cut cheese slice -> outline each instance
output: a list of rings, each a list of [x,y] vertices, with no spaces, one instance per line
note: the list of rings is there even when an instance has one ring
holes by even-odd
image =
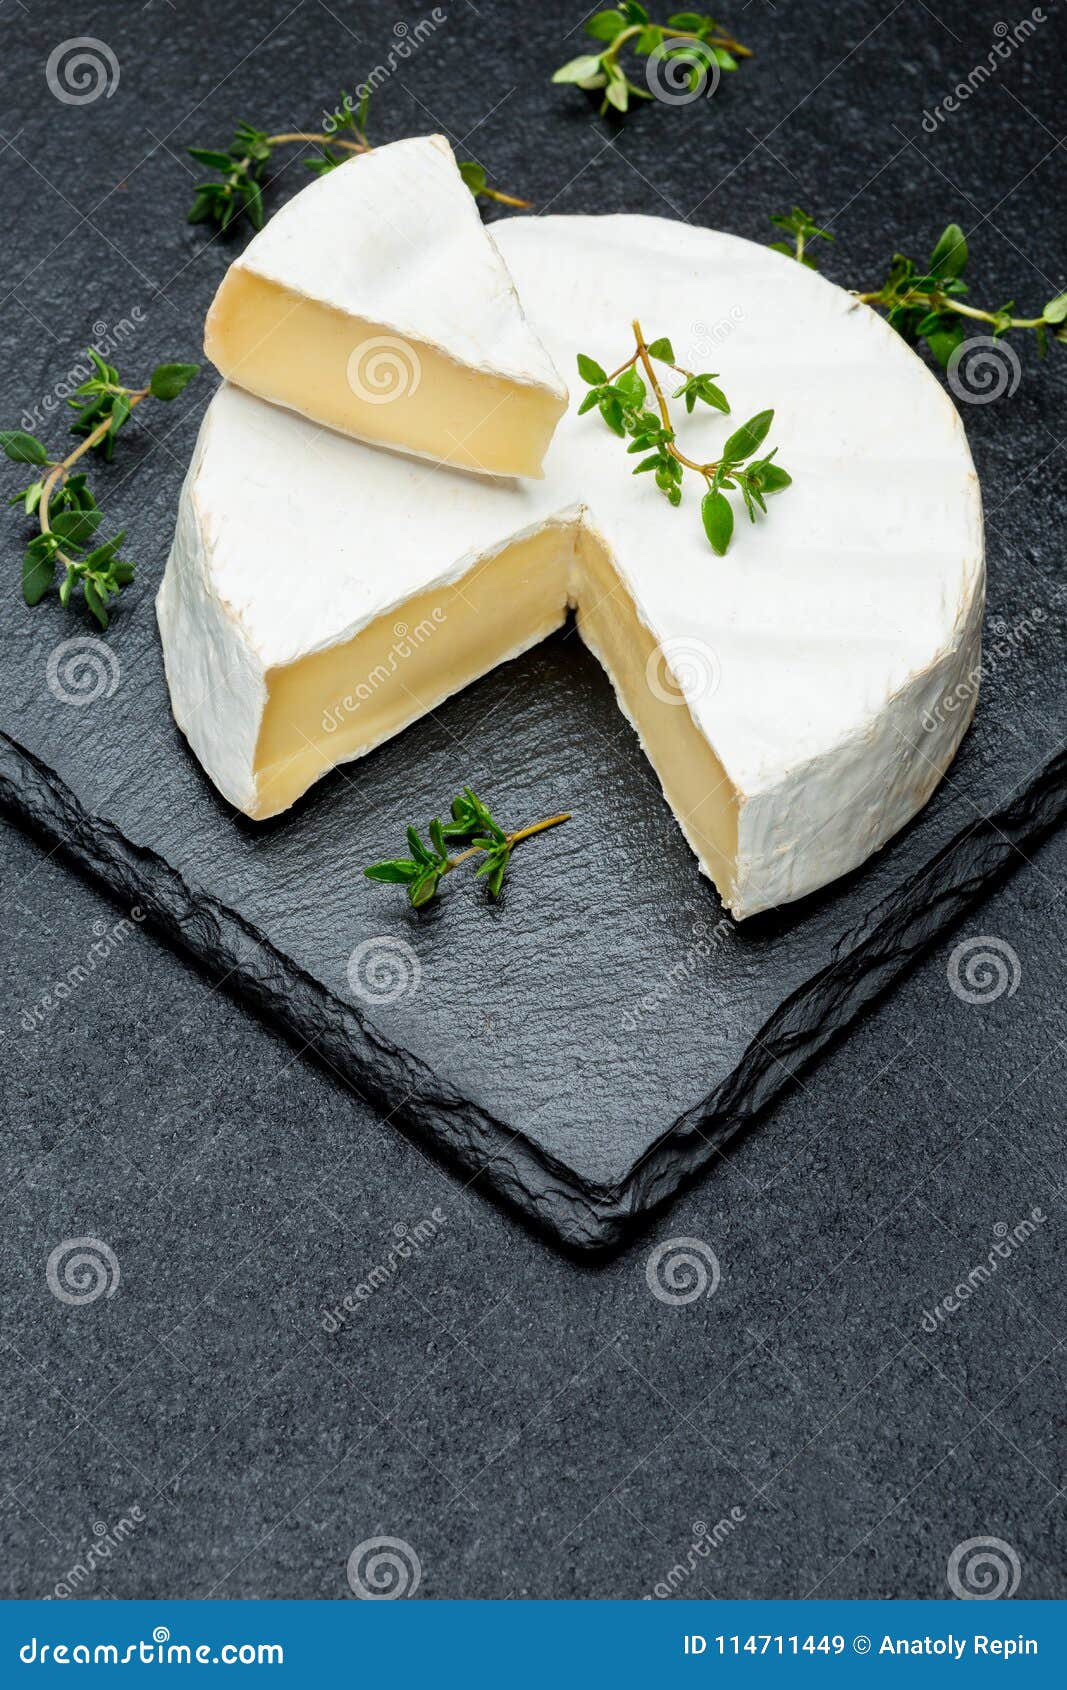
[[[567,414],[550,449],[541,483],[475,479],[341,439],[226,385],[209,406],[181,500],[178,529],[157,605],[175,716],[211,777],[233,805],[254,818],[278,814],[333,765],[361,756],[472,680],[560,627],[575,607],[578,633],[603,664],[688,841],[735,916],[747,916],[812,891],[860,864],[923,806],[953,757],[969,715],[940,702],[977,675],[984,578],[980,494],[961,424],[943,388],[893,331],[867,307],[792,261],[738,239],[649,217],[561,218],[507,222],[497,236],[531,318],[564,369],[581,349],[611,368],[625,357],[633,315],[650,335],[672,333],[679,363],[719,369],[738,420],[774,404],[773,438],[795,482],[755,527],[741,520],[725,559],[709,551],[694,491],[672,510],[595,415]],[[700,409],[684,421],[686,449],[710,459],[732,424]]]
[[[355,157],[313,182],[277,213],[229,269],[208,312],[205,352],[222,374],[252,392],[352,436],[381,443],[475,472],[540,477],[545,450],[567,403],[567,391],[526,318],[506,269],[442,136],[404,140]]]

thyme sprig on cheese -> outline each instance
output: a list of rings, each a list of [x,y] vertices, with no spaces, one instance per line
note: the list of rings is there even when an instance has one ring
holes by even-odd
[[[36,517],[38,532],[28,545],[23,559],[22,588],[26,605],[36,606],[54,583],[57,564],[64,570],[59,589],[60,602],[66,609],[76,587],[101,627],[109,625],[108,601],[134,578],[135,562],[120,555],[125,530],[99,545],[94,542],[103,516],[84,471],[72,472],[89,451],[99,450],[108,462],[112,458],[116,436],[137,407],[150,397],[168,403],[178,396],[198,372],[199,365],[169,362],[155,367],[146,385],[136,389],[123,385],[116,370],[92,347],[86,351],[96,373],[81,384],[67,401],[77,414],[70,431],[83,437],[77,447],[61,459],[53,459],[38,437],[21,429],[0,430],[0,449],[13,462],[32,466],[39,472],[34,480],[6,502],[22,506],[25,515]]]
[[[887,321],[911,346],[922,340],[942,367],[947,367],[966,337],[968,321],[988,325],[995,340],[1013,331],[1033,332],[1040,357],[1046,354],[1050,340],[1067,345],[1067,291],[1049,300],[1038,317],[1016,316],[1014,300],[991,312],[963,301],[969,285],[961,279],[970,254],[962,227],[950,222],[941,235],[924,267],[901,253],[894,254],[886,278],[878,289],[854,292],[859,301],[886,312]],[[806,244],[815,237],[832,242],[834,235],[816,225],[808,213],[796,206],[789,213],[772,216],[771,222],[793,235],[793,242],[772,242],[773,248],[811,268],[817,268]]]
[[[680,505],[686,469],[702,477],[706,487],[700,509],[706,538],[717,555],[725,555],[734,531],[734,511],[726,492],[739,491],[751,521],[756,522],[757,510],[766,513],[766,496],[787,489],[792,477],[774,461],[777,449],[757,457],[774,419],[773,408],[757,413],[728,437],[717,459],[703,463],[689,456],[678,447],[668,402],[655,367],[659,362],[684,378],[670,397],[683,400],[689,415],[699,402],[728,415],[730,407],[714,373],[694,373],[677,364],[669,338],[646,341],[638,320],[632,324],[636,344],[633,354],[609,376],[597,361],[585,354],[578,354],[578,372],[590,389],[579,406],[579,415],[596,407],[607,426],[621,438],[629,437],[628,454],[645,453],[632,473],[654,473],[655,484],[673,506]],[[646,403],[651,388],[655,411]]]
[[[375,881],[406,886],[411,905],[419,909],[434,898],[442,878],[466,861],[480,855],[485,857],[475,876],[485,878],[489,892],[494,898],[499,895],[513,850],[520,843],[570,819],[570,812],[558,814],[514,832],[506,832],[494,819],[485,803],[467,786],[452,802],[449,823],[435,818],[428,824],[429,846],[412,825],[407,828],[407,838],[412,857],[380,861],[363,869],[364,876]],[[467,848],[453,856],[448,853],[450,845],[465,844]]]
[[[621,0],[618,6],[595,13],[584,25],[585,33],[604,45],[600,50],[579,55],[556,70],[551,80],[556,84],[576,84],[584,90],[603,91],[600,113],[629,111],[632,99],[655,99],[654,84],[660,64],[671,68],[663,78],[666,99],[686,103],[686,84],[691,96],[700,93],[712,72],[737,70],[739,58],[751,56],[751,52],[708,15],[691,11],[672,14],[663,25],[655,23],[639,0]],[[619,59],[624,49],[652,61],[647,68],[647,86],[641,87],[630,78]]]
[[[188,147],[190,156],[218,173],[220,179],[204,181],[197,186],[188,216],[189,223],[212,222],[224,230],[244,215],[257,231],[265,225],[264,172],[274,152],[280,147],[311,143],[321,148],[318,154],[303,163],[319,176],[333,170],[352,154],[364,154],[373,150],[366,127],[371,92],[366,90],[358,102],[344,92],[328,132],[288,131],[272,134],[241,121],[236,127],[234,142],[227,150]],[[485,198],[520,209],[530,209],[530,202],[489,186],[484,167],[474,161],[462,161],[457,167],[475,198]]]

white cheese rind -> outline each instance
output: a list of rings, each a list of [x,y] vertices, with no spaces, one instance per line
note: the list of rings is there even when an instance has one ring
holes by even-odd
[[[505,400],[503,383],[540,402],[529,423],[538,435],[531,455],[539,462],[557,416],[567,402],[567,388],[526,317],[512,280],[443,136],[403,140],[352,158],[310,183],[274,215],[229,268],[206,319],[205,350],[225,376],[314,420],[430,458],[453,458],[463,436],[451,440],[445,425],[439,449],[392,434],[401,406],[434,406],[434,381],[451,382],[455,373],[489,380],[470,394],[480,425],[489,426]],[[286,371],[281,392],[269,389],[270,371],[257,369],[300,306],[315,306],[330,337],[322,362],[337,368],[337,391],[325,408],[316,379]],[[279,327],[258,326],[266,300],[235,302],[242,277],[274,288]],[[538,473],[517,449],[502,469],[490,464],[464,465],[494,473]],[[338,416],[341,392],[367,399],[347,421]],[[426,366],[428,350],[446,361],[437,373]],[[348,324],[352,328],[349,351],[338,354]],[[366,368],[358,350],[369,328]]]
[[[533,486],[476,479],[349,443],[227,387],[212,402],[183,497],[183,513],[159,607],[175,711],[209,774],[242,809],[254,784],[251,722],[263,709],[267,671],[347,639],[421,590],[456,579],[517,536],[553,521],[579,521],[600,543],[643,624],[670,654],[695,655],[713,683],[688,697],[690,715],[730,779],[738,807],[737,859],[724,898],[740,917],[804,895],[861,863],[920,809],[953,756],[966,723],[960,713],[935,709],[939,696],[977,671],[984,576],[980,495],[961,424],[942,387],[883,320],[831,284],[778,255],[735,238],[647,217],[518,219],[497,227],[498,240],[527,309],[559,367],[570,370],[580,349],[610,367],[626,355],[634,314],[649,336],[671,333],[680,363],[717,370],[733,405],[733,423],[707,411],[682,421],[687,449],[712,455],[731,426],[770,404],[777,410],[771,437],[795,482],[755,528],[740,517],[728,557],[716,560],[703,538],[695,489],[672,511],[643,477],[631,478],[622,445],[594,415],[566,415],[546,460],[546,480]],[[228,670],[219,702],[193,704],[206,671],[221,661]],[[577,563],[570,597],[583,590]]]
[[[212,434],[210,406],[182,490],[173,545],[156,604],[173,715],[220,792],[239,810],[246,812],[255,804],[254,757],[267,691],[263,663],[213,579],[212,522],[196,491]]]

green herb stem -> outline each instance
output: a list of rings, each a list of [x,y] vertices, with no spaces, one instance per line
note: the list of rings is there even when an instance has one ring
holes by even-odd
[[[486,185],[479,188],[478,192],[479,196],[491,199],[502,204],[524,210],[529,210],[533,208],[533,202],[492,188]]]
[[[648,351],[648,347],[639,322],[635,319],[632,324],[637,346],[634,357],[641,363],[654,394],[664,429],[671,430],[672,425],[668,403],[661,387]],[[720,467],[721,459],[703,463],[690,458],[677,447],[674,438],[664,444],[665,451],[684,467],[703,476],[710,484],[716,472]],[[671,368],[684,375],[691,373],[672,363]]]
[[[485,804],[468,786],[453,799],[447,823],[436,817],[428,825],[429,846],[413,825],[405,830],[411,857],[387,859],[363,868],[364,875],[371,880],[404,887],[410,904],[418,910],[434,899],[444,876],[477,855],[483,859],[475,877],[484,878],[490,897],[498,898],[515,846],[572,818],[570,812],[557,814],[514,832],[506,832],[494,818]],[[466,843],[466,848],[450,856],[448,847],[453,843]]]
[[[696,13],[673,13],[664,24],[654,22],[641,0],[618,0],[616,5],[589,16],[583,30],[598,44],[556,69],[551,80],[558,84],[574,84],[587,91],[602,91],[601,116],[611,110],[626,115],[635,100],[649,101],[655,98],[654,78],[650,68],[646,88],[633,80],[620,61],[626,48],[639,60],[671,62],[679,67],[692,97],[698,97],[706,80],[709,62],[719,70],[736,71],[739,60],[752,57],[752,52],[707,15]]]
[[[771,408],[757,413],[728,436],[717,459],[701,463],[678,448],[668,401],[654,365],[664,365],[682,377],[682,383],[670,397],[684,400],[687,415],[700,403],[727,415],[731,407],[713,372],[695,373],[676,363],[671,341],[665,336],[647,342],[638,319],[631,322],[636,350],[608,376],[595,358],[581,352],[577,359],[578,373],[590,388],[578,407],[580,416],[596,407],[611,432],[628,441],[627,454],[643,454],[631,474],[653,473],[655,486],[673,508],[681,504],[685,469],[702,476],[706,489],[701,502],[701,518],[707,541],[716,555],[724,556],[734,531],[734,513],[726,493],[739,492],[751,522],[767,510],[766,495],[780,493],[791,485],[791,475],[775,460],[777,449],[758,455],[775,416]],[[650,389],[655,409],[651,409],[648,397]]]
[[[293,131],[264,137],[263,145],[272,150],[279,145],[309,143],[334,146],[355,153],[366,153],[372,150],[369,143],[363,140],[353,141],[323,134]],[[249,172],[256,161],[253,154],[248,153],[234,159],[233,166],[224,179],[222,194],[225,199],[232,200],[235,195],[243,197]]]
[[[298,143],[309,143],[334,145],[348,151],[366,153],[373,150],[370,143],[364,140],[350,140],[319,133],[299,132],[286,132],[266,137],[266,144],[270,146]],[[251,162],[250,154],[246,162]]]
[[[656,399],[658,409],[665,429],[670,430],[672,426],[669,408],[648,353],[648,349],[639,321],[634,319],[632,325],[637,345],[635,356],[642,364]],[[678,463],[710,479],[718,465],[714,462],[707,464],[700,464],[682,453],[673,439],[664,448]],[[678,373],[687,374],[676,365],[671,365]]]
[[[572,812],[563,812],[534,824],[524,829],[506,835],[506,843],[509,851],[525,840],[572,819]],[[483,854],[484,848],[479,846],[472,846],[455,856],[447,859],[447,868],[442,872],[448,872],[474,856]]]
[[[341,138],[335,135],[304,132],[287,132],[267,137],[265,144],[272,148],[287,144],[309,143],[337,147],[356,154],[368,154],[374,150],[372,144],[364,138],[354,141]],[[532,209],[532,202],[483,185],[478,188],[478,196],[492,199],[496,202],[522,209]],[[247,155],[236,168],[246,170],[252,162],[251,155]]]
[[[120,381],[118,369],[108,363],[93,346],[85,352],[95,372],[79,384],[67,401],[77,415],[70,431],[82,437],[77,447],[57,461],[42,441],[24,429],[0,429],[0,451],[10,461],[30,467],[36,478],[7,501],[35,519],[37,532],[27,545],[22,564],[22,597],[31,608],[41,602],[55,582],[55,565],[61,563],[64,573],[58,588],[61,606],[66,610],[77,585],[88,609],[102,627],[108,627],[108,601],[133,580],[137,564],[120,554],[125,530],[100,544],[96,533],[104,517],[80,463],[96,447],[108,462],[113,455],[116,439],[135,409],[148,397],[167,404],[175,400],[198,373],[198,365],[174,361],[156,365],[144,387],[132,390]]]
[[[948,310],[973,320],[1002,325],[1002,329],[1036,329],[1047,324],[1044,317],[1028,319],[1010,318],[967,305],[940,292],[917,289],[908,291],[893,296],[891,303],[902,306],[926,306],[938,310]],[[888,303],[884,288],[869,292],[853,294],[858,301],[868,304]]]
[[[227,150],[190,147],[189,155],[219,173],[221,179],[204,181],[197,186],[187,221],[217,223],[224,231],[240,216],[247,216],[256,230],[262,229],[266,214],[263,197],[263,179],[266,166],[276,148],[291,144],[319,146],[318,156],[304,162],[318,174],[327,174],[343,162],[343,154],[366,155],[375,150],[365,130],[370,95],[366,94],[355,109],[349,96],[344,96],[345,113],[332,132],[288,131],[269,134],[244,123],[237,124],[235,140]],[[460,175],[476,199],[482,197],[519,209],[530,209],[530,202],[489,186],[484,168],[473,161],[459,162]]]
[[[711,34],[702,37],[689,30],[682,30],[665,27],[660,32],[663,40],[690,41],[703,46],[717,47],[741,57],[752,57],[752,51],[718,28]],[[620,51],[629,41],[645,34],[647,25],[635,24],[619,32],[601,57],[601,64],[617,63]]]
[[[673,429],[668,403],[649,355],[648,345],[639,322],[635,318],[631,324],[637,345],[634,354],[607,378],[612,383],[620,375],[640,361],[655,397],[664,429],[669,431]],[[679,464],[711,480],[719,466],[718,459],[704,464],[690,458],[677,447],[676,440],[672,439],[664,443],[664,450]],[[672,362],[669,366],[679,374],[688,377],[692,373]]]
[[[962,278],[970,257],[967,240],[961,225],[951,222],[942,232],[924,266],[898,251],[893,255],[884,283],[875,290],[852,290],[855,300],[885,312],[887,322],[912,347],[923,341],[936,361],[951,372],[964,344],[964,320],[989,325],[994,341],[1014,330],[1033,333],[1039,357],[1044,357],[1051,343],[1067,345],[1067,291],[1053,296],[1039,316],[1027,318],[1015,316],[1013,299],[994,312],[963,302],[969,286]],[[811,269],[818,268],[806,249],[809,239],[835,240],[829,230],[819,227],[804,209],[794,205],[790,212],[772,215],[770,222],[793,237],[792,245],[786,241],[773,242],[773,249]]]
[[[104,440],[112,426],[112,419],[109,414],[82,441],[77,448],[61,461],[53,464],[43,483],[38,508],[39,525],[41,533],[50,534],[49,509],[50,499],[57,482],[66,480],[75,464],[87,453]],[[131,411],[150,395],[150,386],[134,391],[114,389],[115,392],[126,392]],[[57,550],[54,557],[66,567],[75,567],[75,561],[61,550]]]

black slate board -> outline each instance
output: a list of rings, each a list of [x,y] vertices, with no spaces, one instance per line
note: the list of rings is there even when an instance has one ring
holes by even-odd
[[[607,1245],[716,1151],[980,892],[1061,816],[1065,802],[1063,624],[1055,502],[1064,474],[1049,446],[1065,389],[1062,370],[1037,371],[1028,355],[1018,391],[966,417],[990,512],[990,609],[1003,649],[986,674],[978,722],[928,811],[866,868],[804,904],[734,927],[697,871],[596,666],[569,631],[481,682],[417,729],[322,783],[289,815],[261,829],[236,819],[208,785],[170,720],[151,602],[169,543],[177,490],[211,381],[206,375],[177,408],[143,420],[107,481],[109,515],[130,527],[145,567],[107,636],[110,690],[84,707],[59,702],[45,679],[58,643],[91,632],[50,604],[7,617],[0,691],[0,799],[46,833],[292,1031],[389,1116],[444,1150],[560,1239],[581,1248]],[[234,116],[276,111],[295,124],[333,103],[331,76],[347,24],[320,8],[259,7],[256,31],[272,45],[203,102],[182,56],[208,9],[190,6],[154,46],[150,79],[118,19],[101,25],[125,70],[121,99],[11,115],[23,125],[8,202],[34,232],[20,312],[5,319],[4,415],[14,421],[34,390],[44,394],[98,323],[134,322],[119,362],[132,371],[193,347],[206,303],[233,249],[182,228],[181,144],[219,139]],[[615,133],[538,80],[516,91],[476,144],[499,176],[553,210],[673,211],[765,239],[764,215],[800,192],[769,157],[752,164],[735,128],[731,156],[746,192],[710,200],[705,162],[662,124],[694,121],[707,140],[721,112],[662,113]],[[358,865],[393,849],[404,821],[428,815],[463,780],[473,781],[514,825],[566,805],[578,813],[568,828],[527,847],[498,908],[467,883],[420,917],[358,876]],[[864,274],[901,238],[927,242],[963,199],[926,163],[908,204],[855,183],[855,167],[828,152],[807,192],[818,210],[864,196],[838,226],[851,258],[825,267],[841,280]],[[488,42],[474,14],[452,20],[439,45],[398,74],[378,128],[381,139],[448,123],[464,136],[463,95],[441,114],[434,83],[452,54],[476,52],[482,71],[507,42]],[[805,46],[785,22],[752,17],[762,67],[745,71],[745,120],[766,134],[790,113],[781,71]],[[373,1008],[351,993],[346,964],[360,943],[401,940],[418,963],[418,987]],[[1064,278],[1036,273],[1011,242],[993,241],[983,270],[997,299],[1024,285],[1044,299]],[[53,43],[86,27],[62,6],[20,31],[25,85]],[[569,6],[544,8],[522,50],[550,66],[574,50]],[[87,225],[57,192],[42,220],[40,182],[69,181],[73,153],[82,171],[77,200],[107,203]],[[1013,118],[1003,163],[1012,181],[1034,163],[1033,128]],[[1057,251],[1050,195],[1026,221],[1037,251]],[[848,125],[847,95],[831,84],[810,119]],[[360,7],[359,30],[372,42],[388,28],[384,8]],[[171,152],[130,144],[139,123]],[[891,147],[888,129],[869,150],[872,172]],[[953,63],[951,31],[929,48]],[[220,50],[226,65],[240,60],[236,38]],[[1016,489],[1039,469],[1029,502]],[[894,51],[890,27],[876,50]],[[291,169],[274,198],[299,180]]]

